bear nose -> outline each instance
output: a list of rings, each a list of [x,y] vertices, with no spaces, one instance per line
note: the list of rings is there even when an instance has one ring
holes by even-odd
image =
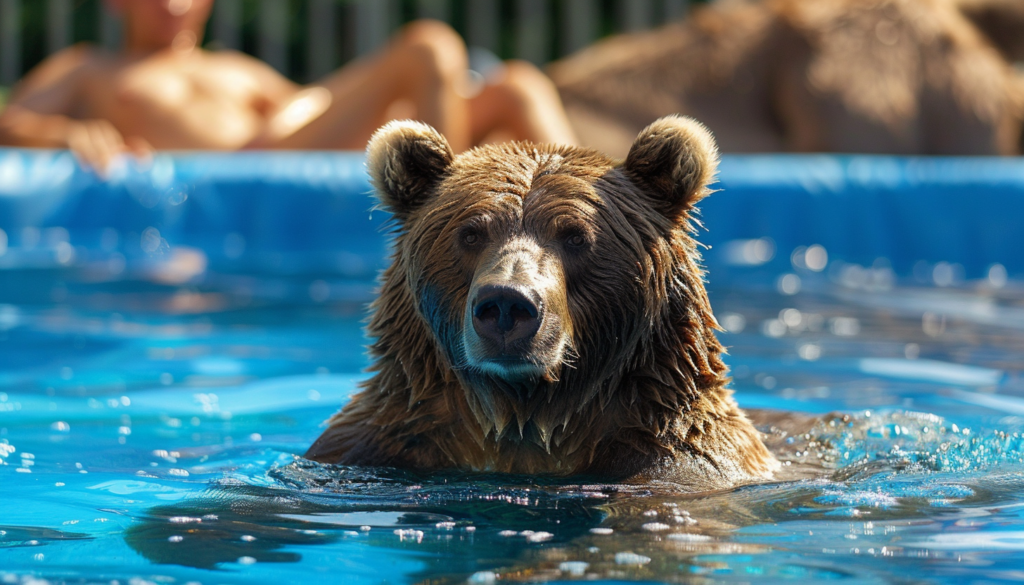
[[[473,309],[473,327],[479,335],[507,347],[510,343],[534,337],[539,328],[540,322],[538,305],[519,290],[511,287],[498,285],[486,285],[479,289]]]

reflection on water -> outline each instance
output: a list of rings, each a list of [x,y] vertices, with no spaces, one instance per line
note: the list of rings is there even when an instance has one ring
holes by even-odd
[[[331,578],[359,583],[536,581],[581,579],[675,581],[890,580],[1010,580],[1020,577],[1024,548],[1024,362],[1024,287],[997,270],[982,282],[964,282],[953,265],[920,269],[929,282],[897,278],[884,266],[844,266],[813,246],[794,253],[792,274],[762,274],[757,264],[777,252],[758,240],[735,246],[736,271],[712,275],[711,296],[723,328],[739,402],[751,412],[785,465],[777,482],[712,493],[682,494],[670,484],[608,485],[593,477],[557,483],[524,477],[408,473],[389,469],[324,466],[297,458],[362,377],[361,303],[336,301],[355,285],[320,275],[290,278],[209,274],[187,286],[167,279],[120,280],[67,270],[7,270],[0,277],[0,580],[18,584],[32,581],[303,582]]]

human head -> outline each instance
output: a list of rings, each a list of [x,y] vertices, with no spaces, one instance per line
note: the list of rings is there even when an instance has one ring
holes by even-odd
[[[174,47],[183,48],[190,48],[200,43],[214,0],[107,0],[108,5],[123,16],[125,29],[125,48],[130,51],[155,51]]]

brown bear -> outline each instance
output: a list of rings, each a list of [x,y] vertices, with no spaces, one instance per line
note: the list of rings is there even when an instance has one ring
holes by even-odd
[[[637,131],[658,117],[674,112],[694,116],[708,124],[725,152],[818,151],[902,154],[1016,154],[1022,125],[1021,86],[1008,62],[950,0],[765,0],[761,2],[719,2],[696,11],[691,18],[653,31],[613,37],[553,64],[548,69],[582,143],[617,156],[624,155]]]
[[[338,464],[632,480],[664,479],[697,491],[769,479],[778,465],[727,389],[728,380],[691,222],[695,204],[707,195],[717,167],[717,150],[709,131],[691,119],[667,116],[640,132],[623,163],[588,148],[523,143],[483,146],[455,156],[445,139],[431,127],[415,122],[393,122],[380,129],[369,143],[367,166],[381,204],[393,214],[396,230],[391,267],[386,269],[368,328],[373,374],[306,453],[308,459]]]

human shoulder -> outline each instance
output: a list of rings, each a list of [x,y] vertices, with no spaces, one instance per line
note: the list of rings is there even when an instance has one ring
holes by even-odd
[[[109,60],[109,56],[103,51],[87,43],[79,43],[61,50],[48,57],[27,73],[13,88],[12,99],[41,90],[58,86],[66,87],[77,83],[78,79],[82,73],[92,72],[101,67]]]

